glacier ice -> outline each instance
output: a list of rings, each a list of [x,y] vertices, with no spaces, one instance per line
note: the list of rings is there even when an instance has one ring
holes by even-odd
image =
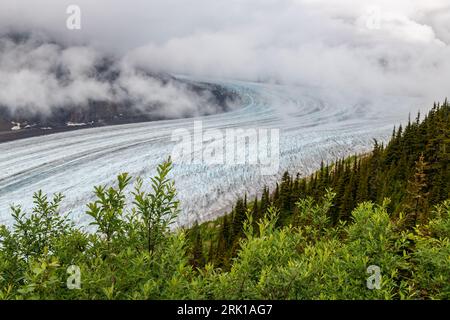
[[[77,223],[86,224],[85,204],[93,198],[93,185],[114,183],[117,174],[124,172],[147,179],[154,174],[156,165],[169,156],[174,146],[171,136],[174,129],[181,128],[191,130],[194,122],[201,120],[205,128],[225,129],[230,128],[280,128],[280,168],[275,175],[262,175],[257,165],[237,165],[175,164],[171,175],[175,180],[182,208],[178,223],[183,225],[214,218],[227,210],[237,198],[245,193],[252,198],[264,185],[273,186],[285,170],[306,175],[317,169],[321,161],[332,161],[339,157],[370,150],[374,137],[384,141],[389,137],[394,125],[403,121],[407,113],[414,110],[418,103],[415,98],[399,97],[380,97],[370,102],[364,99],[351,99],[338,92],[316,88],[286,86],[222,80],[215,82],[238,92],[242,98],[243,106],[227,113],[190,119],[170,120],[92,128],[37,137],[0,144],[0,223],[11,223],[9,205],[14,203],[30,209],[33,192],[40,189],[49,194],[61,192],[66,196],[62,210],[68,211]]]

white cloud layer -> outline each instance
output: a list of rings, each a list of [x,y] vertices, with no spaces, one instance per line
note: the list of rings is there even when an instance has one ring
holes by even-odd
[[[5,106],[15,114],[16,110],[28,114],[50,115],[54,109],[67,106],[72,107],[85,107],[92,101],[101,101],[109,103],[120,103],[132,106],[153,115],[168,117],[192,116],[217,112],[217,105],[212,103],[213,99],[211,94],[207,92],[193,92],[186,84],[174,81],[167,77],[161,78],[152,76],[142,68],[138,69],[125,58],[121,59],[107,56],[90,46],[65,46],[53,42],[44,35],[36,33],[26,34],[9,33],[0,38],[0,106]],[[107,71],[100,72],[99,68]]]
[[[142,67],[148,70],[190,74],[200,76],[235,78],[257,81],[270,81],[328,87],[361,95],[386,94],[422,96],[427,102],[447,97],[450,78],[450,4],[447,0],[231,0],[93,0],[2,0],[0,7],[0,31],[14,29],[43,31],[71,46],[62,51],[49,44],[29,52],[26,57],[17,53],[18,47],[6,54],[3,50],[0,59],[0,101],[13,103],[33,92],[33,101],[43,107],[65,99],[76,101],[98,95],[107,99],[111,98],[110,90],[88,76],[91,63],[99,56],[98,52],[111,52],[122,57],[129,68]],[[78,79],[66,88],[60,88],[47,71],[55,61],[62,61]],[[70,4],[79,4],[82,14],[82,31],[68,31],[65,27],[65,8]],[[131,70],[121,82],[137,98],[148,92],[141,78]],[[169,89],[164,98],[171,99],[177,96]]]

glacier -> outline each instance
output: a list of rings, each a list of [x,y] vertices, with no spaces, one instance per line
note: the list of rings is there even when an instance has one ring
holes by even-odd
[[[81,225],[89,224],[89,220],[85,212],[87,203],[93,199],[93,186],[98,185],[110,185],[115,183],[117,174],[127,172],[134,177],[141,177],[148,182],[150,177],[156,173],[156,166],[170,155],[175,143],[171,138],[173,131],[180,128],[192,130],[194,121],[202,121],[204,129],[251,128],[280,129],[280,163],[278,172],[272,175],[262,175],[258,165],[241,165],[175,164],[170,176],[175,180],[182,209],[176,225],[191,225],[194,221],[203,222],[214,218],[228,211],[237,198],[246,193],[251,200],[266,185],[272,188],[287,169],[292,175],[298,172],[303,176],[310,174],[320,166],[321,161],[330,162],[340,157],[369,151],[372,147],[374,138],[385,142],[390,136],[394,126],[404,122],[407,114],[416,111],[421,102],[419,98],[390,95],[377,95],[370,98],[343,93],[335,90],[304,86],[282,85],[241,81],[201,79],[235,91],[241,97],[242,105],[226,113],[187,119],[169,120],[91,128],[19,140],[0,144],[0,223],[8,225],[12,222],[9,208],[11,204],[20,205],[25,209],[32,208],[32,194],[40,189],[49,194],[61,192],[66,196],[61,211],[68,212],[75,222]]]

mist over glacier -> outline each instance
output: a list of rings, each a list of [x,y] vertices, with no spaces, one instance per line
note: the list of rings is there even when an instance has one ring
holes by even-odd
[[[73,31],[66,28],[66,8],[73,3],[69,0],[3,0],[0,5],[0,34],[13,30],[41,32],[70,48],[82,46],[89,49],[85,57],[92,57],[92,52],[104,52],[118,56],[127,65],[157,72],[181,73],[199,77],[209,77],[328,87],[349,93],[363,94],[369,98],[380,93],[389,94],[423,96],[429,102],[442,99],[448,95],[446,83],[450,80],[450,63],[447,58],[450,53],[450,6],[447,0],[398,0],[394,1],[386,0],[221,0],[217,1],[201,0],[133,0],[126,2],[119,0],[76,0],[81,12],[81,30]]]

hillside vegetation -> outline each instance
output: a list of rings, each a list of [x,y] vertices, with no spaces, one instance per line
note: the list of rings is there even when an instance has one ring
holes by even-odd
[[[325,165],[310,178],[291,177],[287,172],[273,193],[265,189],[261,198],[250,202],[245,196],[237,202],[231,213],[219,219],[185,230],[169,231],[178,213],[175,185],[167,176],[171,168],[170,160],[160,165],[156,176],[150,179],[151,193],[144,192],[144,181],[139,179],[131,192],[127,192],[131,179],[127,174],[119,174],[116,186],[99,186],[94,189],[97,200],[87,205],[87,213],[91,218],[96,232],[89,233],[76,226],[59,209],[63,195],[49,197],[39,190],[34,196],[35,205],[32,212],[25,212],[19,207],[11,207],[15,224],[10,228],[0,226],[0,299],[450,299],[450,199],[450,170],[450,105],[446,102],[435,106],[421,122],[419,117],[405,127],[394,130],[391,141],[385,146],[375,143],[373,152],[369,155],[340,160],[330,165]],[[379,270],[379,284],[375,279],[374,269]],[[127,207],[127,199],[133,203]]]

